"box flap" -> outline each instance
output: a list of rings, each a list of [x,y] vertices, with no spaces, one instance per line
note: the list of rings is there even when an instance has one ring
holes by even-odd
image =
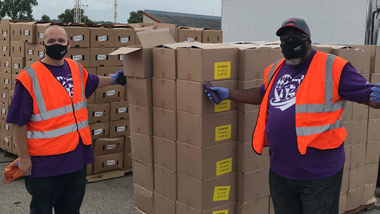
[[[113,56],[111,55],[116,55],[127,54],[132,53],[134,52],[143,49],[140,47],[122,47],[114,51],[107,55]]]
[[[152,48],[159,45],[164,44],[176,43],[175,42],[175,41],[171,34],[170,29],[168,28],[163,28],[161,29],[144,31],[136,33],[138,38],[139,39],[141,43],[143,48]]]
[[[165,44],[161,45],[158,47],[163,47],[167,48],[174,49],[185,47],[189,47],[201,44],[200,42],[179,42],[181,43]]]
[[[191,48],[208,49],[225,49],[230,48],[232,49],[237,48],[237,47],[230,44],[225,44],[217,43],[219,44],[211,43],[199,43],[195,44],[189,47],[191,47]]]

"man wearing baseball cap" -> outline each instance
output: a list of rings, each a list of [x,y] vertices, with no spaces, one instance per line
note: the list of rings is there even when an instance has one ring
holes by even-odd
[[[222,100],[229,99],[249,104],[260,105],[256,126],[253,132],[252,147],[256,153],[261,154],[264,146],[269,146],[270,152],[270,173],[269,177],[270,191],[276,214],[339,214],[339,201],[345,157],[344,144],[347,133],[343,125],[342,116],[347,100],[367,105],[374,108],[380,108],[380,85],[372,85],[347,61],[340,57],[314,50],[311,45],[311,34],[308,26],[304,20],[299,18],[289,18],[284,21],[275,34],[280,37],[282,53],[284,57],[266,68],[264,72],[264,84],[260,87],[244,90],[232,90],[220,87],[211,87],[210,90],[214,91]],[[210,99],[213,100],[211,94],[207,93]]]

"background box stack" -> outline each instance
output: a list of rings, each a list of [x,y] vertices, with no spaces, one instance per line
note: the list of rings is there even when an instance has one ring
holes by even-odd
[[[212,85],[237,89],[238,65],[238,49],[228,45],[212,45],[201,44],[186,48],[177,48],[177,73],[177,131],[178,135],[177,148],[177,198],[176,209],[177,213],[235,213],[236,208],[237,184],[237,131],[238,119],[237,104],[229,100],[224,101],[218,105],[210,102],[204,92],[204,83],[211,81]]]
[[[223,41],[223,35],[222,31],[218,30],[213,30],[205,28],[198,28],[192,27],[180,26],[178,29],[178,42],[182,42],[186,41],[190,42],[195,41],[203,43],[222,43]]]

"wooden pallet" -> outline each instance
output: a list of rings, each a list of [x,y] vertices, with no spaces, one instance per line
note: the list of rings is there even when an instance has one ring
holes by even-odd
[[[345,212],[344,214],[356,214],[360,212],[360,211],[372,209],[374,207],[375,203],[373,203],[366,205],[362,205],[359,207],[355,209],[351,210]]]
[[[118,170],[106,172],[90,175],[86,176],[86,180],[88,184],[89,183],[106,180],[116,178],[122,177],[126,175],[128,173],[132,172],[132,169],[124,169],[122,170]]]

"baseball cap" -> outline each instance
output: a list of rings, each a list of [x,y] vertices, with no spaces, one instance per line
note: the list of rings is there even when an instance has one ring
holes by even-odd
[[[289,18],[282,23],[281,27],[277,30],[276,35],[279,36],[283,35],[286,31],[286,30],[291,28],[296,29],[307,35],[309,39],[311,36],[309,28],[305,21],[306,20],[304,20],[300,18]]]

